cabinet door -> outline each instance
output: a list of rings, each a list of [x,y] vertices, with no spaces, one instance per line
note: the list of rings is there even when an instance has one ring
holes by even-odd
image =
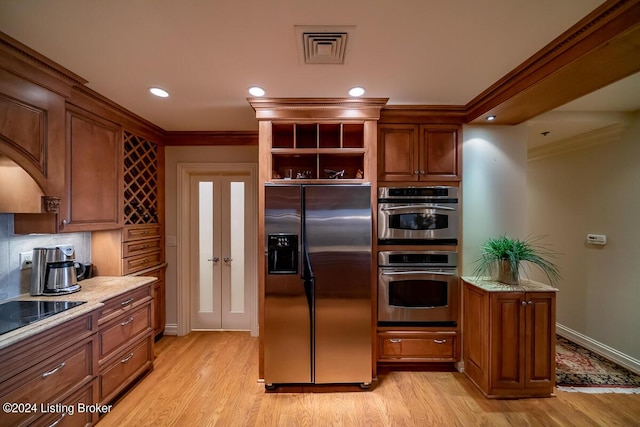
[[[497,292],[490,295],[491,312],[490,324],[491,336],[491,355],[489,380],[492,388],[497,389],[522,389],[524,385],[525,373],[525,312],[523,308],[524,298],[524,292]]]
[[[109,229],[121,227],[122,209],[122,145],[121,130],[114,124],[84,111],[70,107],[67,111],[67,155],[66,186],[67,196],[62,208],[62,231],[69,232]]]
[[[537,292],[535,293],[525,293],[527,334],[525,355],[526,363],[525,387],[529,388],[542,387],[548,387],[552,388],[555,383],[555,293]]]
[[[418,169],[420,180],[430,181],[447,180],[455,181],[460,180],[460,160],[458,142],[458,127],[446,126],[429,126],[425,125],[420,127],[420,150],[418,165]]]
[[[417,168],[418,164],[418,146],[419,126],[413,125],[395,125],[387,124],[378,126],[378,179],[381,181],[417,181],[419,177]]]

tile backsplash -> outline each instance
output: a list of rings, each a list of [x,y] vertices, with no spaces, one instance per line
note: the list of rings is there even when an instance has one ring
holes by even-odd
[[[60,244],[73,244],[75,248],[76,258],[79,262],[86,263],[91,262],[91,233],[87,232],[56,234],[24,235],[18,235],[14,234],[13,214],[0,213],[0,302],[29,292],[31,269],[20,270],[19,261],[19,253],[31,251],[35,247],[48,246]]]

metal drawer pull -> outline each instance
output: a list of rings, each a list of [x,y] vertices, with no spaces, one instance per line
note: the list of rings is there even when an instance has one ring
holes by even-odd
[[[129,319],[123,322],[121,322],[121,326],[124,326],[132,322],[134,319],[135,318],[131,317]]]
[[[131,304],[134,300],[134,298],[130,298],[126,300],[122,302],[121,301],[121,306],[125,306]]]
[[[62,415],[55,421],[51,424],[50,423],[49,427],[53,427],[57,425],[62,421],[66,414],[67,413],[62,413]]]
[[[439,344],[443,344],[447,342],[447,340],[445,339],[439,340],[441,339],[433,339],[434,343]]]
[[[66,365],[66,362],[62,362],[62,363],[50,371],[46,372],[41,375],[42,378],[45,378],[55,373],[61,369]]]
[[[123,364],[127,362],[134,356],[134,352],[131,353],[123,359],[122,358],[121,363],[123,363]]]
[[[402,341],[402,339],[389,339],[389,342],[394,343],[401,343]]]

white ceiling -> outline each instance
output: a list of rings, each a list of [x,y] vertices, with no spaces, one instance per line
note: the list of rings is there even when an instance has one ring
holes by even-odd
[[[180,0],[0,0],[0,30],[87,80],[89,87],[140,116],[168,131],[209,130],[241,131],[258,129],[255,114],[247,102],[247,87],[261,85],[270,97],[345,97],[350,86],[361,85],[367,89],[366,97],[389,97],[389,104],[464,105],[601,4],[603,0],[403,0],[399,1],[383,0]],[[348,42],[345,65],[303,65],[300,59],[296,25],[329,26],[356,26]],[[640,109],[640,78],[635,76],[629,86],[612,87],[602,95],[589,96],[560,108],[561,112],[590,111],[632,111]],[[162,86],[172,94],[168,99],[157,99],[146,91],[151,86]],[[531,123],[533,136],[540,129],[551,126],[553,117]],[[554,130],[547,137],[555,137],[559,132]]]

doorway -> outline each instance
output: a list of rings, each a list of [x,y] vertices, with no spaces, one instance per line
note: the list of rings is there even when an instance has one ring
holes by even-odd
[[[250,330],[252,335],[257,335],[257,211],[256,166],[252,164],[178,164],[179,203],[178,214],[178,240],[179,244],[177,269],[178,301],[178,335],[185,335],[193,330]]]
[[[245,267],[245,254],[247,245],[245,241],[245,226],[250,220],[247,216],[247,200],[245,195],[249,182],[249,172],[232,172],[198,175],[191,175],[190,180],[190,238],[191,296],[191,330],[250,330],[250,323],[248,297]]]

